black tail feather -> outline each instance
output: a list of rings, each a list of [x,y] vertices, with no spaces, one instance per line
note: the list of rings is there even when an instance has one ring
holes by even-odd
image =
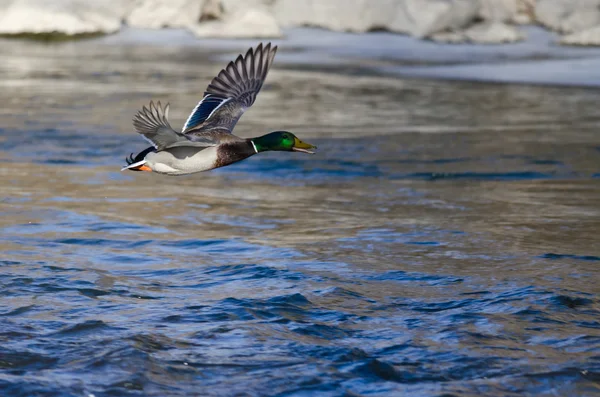
[[[157,150],[152,146],[150,146],[136,155],[134,158],[132,153],[128,156],[130,157],[126,157],[126,161],[127,165],[131,165],[132,164],[143,160],[147,154],[151,152],[155,152]],[[136,171],[138,170],[133,170]]]

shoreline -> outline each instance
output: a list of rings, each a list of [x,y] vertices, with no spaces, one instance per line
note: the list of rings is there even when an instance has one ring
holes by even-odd
[[[228,62],[240,52],[262,41],[270,41],[280,46],[276,61],[280,67],[360,75],[488,83],[583,87],[595,88],[600,86],[600,47],[567,47],[554,44],[557,35],[537,26],[520,27],[527,37],[525,41],[507,44],[443,44],[388,32],[354,33],[340,33],[317,28],[294,28],[285,30],[283,39],[268,40],[260,39],[230,39],[214,38],[200,39],[183,29],[150,29],[126,28],[115,34],[76,41],[53,43],[34,42],[22,39],[0,39],[0,46],[5,52],[29,53],[55,46],[68,48],[67,53],[85,52],[90,45],[102,48],[155,47],[168,50],[175,56],[207,57],[216,63]],[[164,56],[164,51],[156,51]]]
[[[494,83],[512,83],[557,86],[600,87],[600,48],[561,46],[553,43],[558,35],[536,26],[526,26],[521,28],[528,38],[520,43],[500,44],[443,44],[388,32],[377,32],[357,34],[333,32],[317,28],[296,28],[284,30],[285,38],[270,41],[280,46],[278,64],[293,67],[305,66],[330,68],[336,66],[363,71],[370,75],[382,74],[406,78],[422,78]],[[184,30],[175,29],[153,30],[128,28],[116,34],[92,40],[102,45],[174,45],[184,48],[190,47],[220,52],[214,56],[217,62],[228,60],[241,49],[256,45],[262,39],[199,39]]]

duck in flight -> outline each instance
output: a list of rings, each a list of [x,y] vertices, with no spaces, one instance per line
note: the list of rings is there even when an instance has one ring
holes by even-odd
[[[160,102],[143,107],[133,119],[133,124],[137,132],[153,145],[135,156],[131,155],[126,159],[127,165],[121,170],[148,171],[170,175],[182,175],[205,171],[229,165],[264,151],[294,151],[313,154],[316,146],[303,142],[293,134],[287,131],[275,131],[259,137],[246,139],[236,136],[232,132],[237,122],[246,110],[252,106],[273,62],[277,49],[269,43],[263,47],[262,43],[255,48],[250,48],[247,52],[228,64],[209,84],[202,99],[189,116],[181,132],[174,130],[168,120],[169,104],[163,107]]]

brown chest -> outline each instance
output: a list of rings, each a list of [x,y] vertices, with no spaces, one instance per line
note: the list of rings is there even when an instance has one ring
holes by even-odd
[[[238,162],[247,158],[255,154],[255,151],[250,142],[237,142],[227,143],[220,145],[217,149],[217,158],[215,162],[215,168],[229,165],[233,163]]]

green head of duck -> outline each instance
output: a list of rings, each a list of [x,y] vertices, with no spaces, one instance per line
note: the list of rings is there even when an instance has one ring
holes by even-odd
[[[315,153],[309,149],[316,149],[316,145],[309,144],[302,141],[289,131],[275,131],[260,137],[254,138],[251,140],[257,152],[270,151],[296,151],[306,153],[313,154]]]

